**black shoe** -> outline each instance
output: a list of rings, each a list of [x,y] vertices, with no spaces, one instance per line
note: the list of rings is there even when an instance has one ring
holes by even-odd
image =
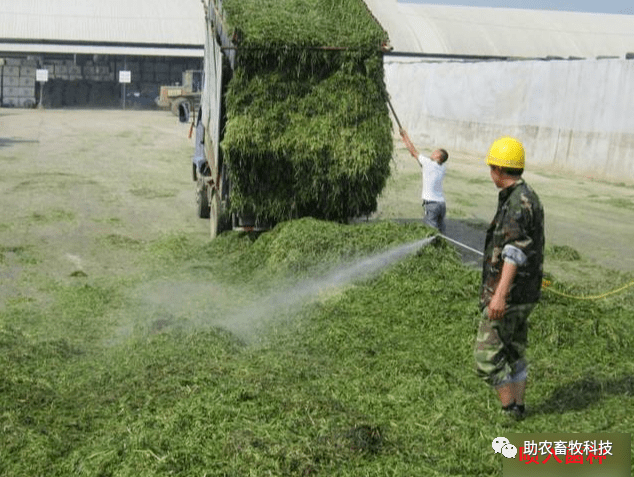
[[[525,405],[518,405],[515,403],[513,403],[502,407],[503,414],[507,416],[510,419],[514,421],[521,421],[525,419],[526,415]]]
[[[512,417],[513,415],[516,404],[514,402],[506,406],[502,406],[502,412],[505,416]]]
[[[520,405],[515,404],[511,410],[512,411],[510,411],[514,419],[518,420],[516,421],[521,421],[525,419],[526,415],[526,409],[524,404]]]

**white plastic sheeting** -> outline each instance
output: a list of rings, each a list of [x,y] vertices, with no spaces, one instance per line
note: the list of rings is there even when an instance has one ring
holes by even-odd
[[[364,0],[389,35],[394,51],[433,54],[532,57],[552,56],[567,57],[623,56],[634,49],[634,15],[620,15],[510,8],[449,6],[400,2],[396,0]]]
[[[513,135],[523,142],[527,150],[527,169],[533,163],[556,166],[598,176],[634,180],[634,61],[620,59],[563,61],[424,62],[398,61],[388,57],[385,62],[386,82],[392,101],[401,122],[416,142],[434,147],[485,153],[491,142],[500,135]]]
[[[200,0],[8,0],[0,0],[0,51],[15,52],[43,52],[47,51],[73,53],[116,54],[139,54],[161,56],[201,56],[204,43],[204,8]]]

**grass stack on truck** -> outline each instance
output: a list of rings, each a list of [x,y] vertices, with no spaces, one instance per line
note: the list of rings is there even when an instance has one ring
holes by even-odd
[[[226,229],[254,230],[267,228],[281,221],[305,216],[342,222],[374,212],[390,172],[393,143],[383,71],[382,55],[387,43],[387,35],[361,0],[204,0],[207,26],[204,66],[204,85],[198,122],[200,155],[194,168],[200,217],[210,217],[212,238]]]

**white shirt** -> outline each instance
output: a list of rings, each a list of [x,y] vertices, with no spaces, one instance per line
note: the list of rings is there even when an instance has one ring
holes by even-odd
[[[445,202],[445,199],[443,191],[443,181],[446,171],[446,164],[439,164],[428,157],[420,154],[418,158],[418,162],[422,167],[422,198],[424,201]]]

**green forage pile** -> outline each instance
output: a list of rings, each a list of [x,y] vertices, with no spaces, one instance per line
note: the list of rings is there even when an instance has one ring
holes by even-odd
[[[387,39],[386,34],[367,9],[362,0],[224,0],[225,19],[237,48],[237,64],[226,93],[227,119],[224,138],[221,145],[232,185],[230,198],[232,212],[253,213],[261,220],[274,222],[304,216],[345,222],[349,218],[369,214],[376,210],[377,200],[389,175],[393,145],[383,72],[381,46]]]

